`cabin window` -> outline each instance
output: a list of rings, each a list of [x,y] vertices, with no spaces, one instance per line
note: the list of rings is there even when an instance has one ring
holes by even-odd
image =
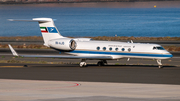
[[[112,47],[110,47],[109,50],[112,51]]]
[[[129,53],[131,50],[131,48],[128,48]]]
[[[125,51],[125,48],[120,49],[123,51]]]
[[[100,47],[99,46],[95,49],[100,50]]]
[[[104,52],[106,49],[106,47],[103,47]]]
[[[58,42],[55,42],[55,44],[58,44]]]
[[[118,48],[115,48],[116,51],[118,51]]]

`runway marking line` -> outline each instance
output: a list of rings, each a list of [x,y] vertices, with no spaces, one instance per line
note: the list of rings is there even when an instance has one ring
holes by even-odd
[[[23,68],[25,66],[0,66],[0,68]]]

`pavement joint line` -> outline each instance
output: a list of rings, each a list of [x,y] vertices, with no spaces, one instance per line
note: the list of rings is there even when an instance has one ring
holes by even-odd
[[[0,90],[0,92],[11,92],[24,91],[28,91],[41,90],[51,90],[56,89],[69,88],[81,86],[81,84],[73,81],[53,81],[58,83],[62,83],[71,84],[69,85],[62,86],[56,87],[47,87],[33,88],[26,88],[22,89],[10,90]],[[39,81],[37,80],[13,80],[14,81]],[[7,79],[1,79],[0,80],[7,80]],[[9,80],[11,80],[13,79],[8,79]]]

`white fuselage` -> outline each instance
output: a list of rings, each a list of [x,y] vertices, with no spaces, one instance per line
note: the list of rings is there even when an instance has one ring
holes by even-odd
[[[110,56],[114,59],[125,58],[142,58],[159,59],[164,59],[171,58],[172,56],[169,52],[162,48],[163,49],[153,49],[153,47],[161,47],[161,46],[157,44],[153,44],[135,43],[130,43],[114,41],[82,41],[76,40],[77,45],[76,49],[70,52],[67,52],[70,54],[82,56],[84,55],[87,56]]]

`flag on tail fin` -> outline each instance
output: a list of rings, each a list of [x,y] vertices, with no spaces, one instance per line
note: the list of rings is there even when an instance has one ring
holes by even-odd
[[[45,27],[40,27],[42,33],[48,33],[47,28]]]

